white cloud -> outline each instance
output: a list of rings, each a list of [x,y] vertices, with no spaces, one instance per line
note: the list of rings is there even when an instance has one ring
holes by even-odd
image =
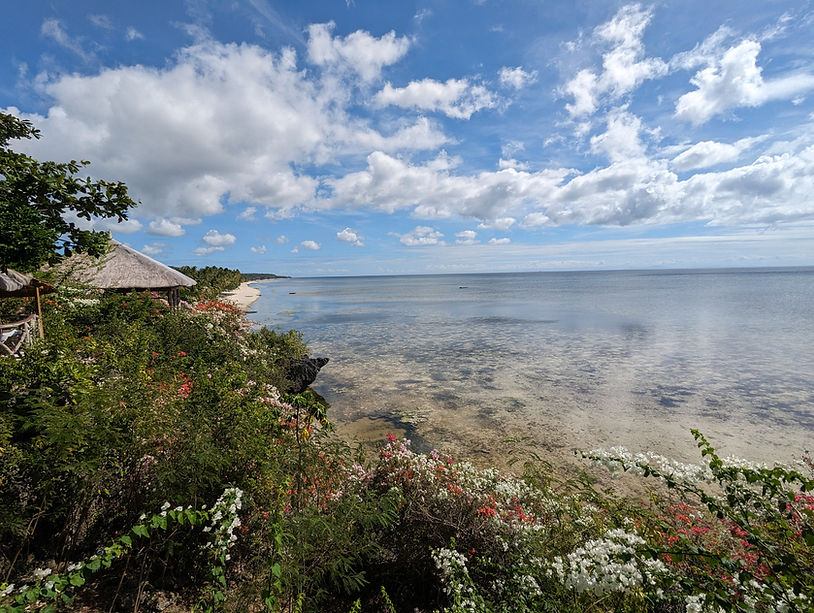
[[[92,24],[102,29],[110,30],[114,29],[111,19],[107,15],[99,14],[89,14],[88,17]]]
[[[261,246],[254,247],[250,247],[250,251],[261,255],[266,253],[267,249],[266,245],[259,245]]]
[[[494,219],[488,222],[481,223],[478,227],[482,229],[492,229],[507,230],[516,223],[516,219],[512,217],[506,217]]]
[[[616,100],[633,91],[644,81],[666,75],[669,66],[661,59],[644,57],[643,34],[652,17],[652,11],[643,9],[638,3],[622,7],[612,19],[593,30],[592,44],[601,48],[609,48],[602,55],[602,70],[581,69],[562,89],[562,94],[573,97],[573,102],[566,104],[566,109],[574,117],[593,113],[598,108],[602,97],[606,95],[612,100]]]
[[[410,46],[409,40],[405,37],[396,37],[395,32],[391,31],[381,37],[377,38],[362,30],[358,30],[343,38],[331,36],[335,26],[334,22],[319,24],[313,24],[308,27],[309,37],[307,47],[308,59],[316,65],[342,68],[356,72],[366,82],[377,78],[384,67],[394,64],[406,54]]]
[[[344,229],[336,233],[337,239],[343,242],[349,243],[354,246],[364,246],[363,239],[353,230],[349,226]]]
[[[513,158],[509,159],[500,158],[498,162],[498,168],[502,170],[511,168],[512,169],[526,171],[530,169],[530,165],[527,163],[519,161]]]
[[[221,246],[212,246],[208,247],[198,247],[192,250],[192,254],[198,256],[206,256],[216,252],[224,251],[226,249]]]
[[[400,242],[406,246],[422,246],[443,244],[442,239],[444,235],[440,232],[431,227],[425,226],[418,226],[406,234],[400,236]]]
[[[503,237],[505,238],[493,238],[488,241],[489,246],[490,245],[503,245],[511,243],[511,238],[507,238]]]
[[[306,249],[315,251],[320,249],[321,245],[317,242],[312,240],[305,240],[300,243],[300,247],[301,246]]]
[[[438,125],[423,117],[387,125],[391,132],[379,132],[369,120],[350,116],[351,90],[359,83],[317,75],[299,68],[294,50],[284,49],[277,54],[251,44],[224,44],[206,38],[181,50],[161,69],[137,65],[102,69],[97,75],[59,74],[43,78],[42,91],[53,100],[46,115],[20,114],[42,129],[43,139],[25,144],[26,152],[47,159],[91,159],[93,175],[125,180],[133,197],[141,201],[140,214],[149,217],[196,217],[218,214],[230,203],[269,209],[280,219],[313,204],[320,181],[297,168],[335,162],[373,150],[390,151],[434,149],[449,141]],[[378,44],[400,46],[399,39],[358,34],[353,40],[368,41],[377,54]],[[54,21],[46,30],[68,44],[60,23]],[[348,40],[343,38],[342,53],[351,54]]]
[[[112,232],[118,234],[130,234],[143,230],[143,224],[138,220],[132,217],[119,223],[116,218],[94,218],[88,220],[78,217],[75,213],[67,212],[63,215],[66,221],[76,224],[81,230],[90,230],[104,232]]]
[[[275,241],[279,244],[285,244],[291,241],[290,240],[286,235],[280,235]]]
[[[170,237],[176,237],[184,235],[186,232],[182,225],[165,218],[161,218],[150,222],[147,232],[151,234]]]
[[[135,28],[131,26],[127,28],[125,33],[125,37],[127,41],[132,41],[142,39],[144,39],[144,35],[139,31]]]
[[[246,221],[256,221],[255,213],[257,212],[257,207],[248,207],[238,215],[238,219]]]
[[[495,95],[482,85],[470,83],[468,79],[449,79],[445,82],[426,78],[419,81],[413,81],[403,88],[397,88],[388,83],[376,95],[373,100],[374,105],[380,107],[391,105],[403,108],[442,112],[449,117],[459,119],[469,119],[473,113],[486,108],[493,108],[498,104]]]
[[[222,233],[214,229],[210,229],[202,238],[203,242],[212,247],[223,247],[231,245],[235,243],[236,237],[229,233]]]
[[[694,144],[677,155],[671,162],[671,166],[678,171],[694,170],[737,161],[741,154],[764,138],[746,138],[731,144],[712,141],[702,141]]]
[[[422,8],[416,12],[413,18],[418,24],[420,24],[434,13],[431,10],[426,8]]]
[[[534,82],[537,78],[538,72],[535,70],[527,72],[520,67],[508,68],[510,67],[502,67],[499,72],[499,78],[501,83],[505,86],[509,86],[517,90],[521,89],[527,85]]]
[[[770,80],[763,80],[762,70],[757,64],[757,58],[762,46],[757,40],[745,40],[723,52],[719,57],[706,57],[706,66],[695,74],[690,81],[697,88],[681,96],[676,103],[675,116],[696,125],[703,124],[713,117],[735,108],[760,106],[771,100],[791,99],[814,88],[814,75],[806,72],[795,72]],[[692,65],[695,58],[684,60],[684,65]]]
[[[62,23],[57,19],[45,19],[41,26],[41,34],[46,37],[51,39],[59,45],[67,50],[71,51],[82,59],[87,61],[94,57],[92,53],[88,52],[83,48],[81,38],[75,37],[71,37],[64,28]]]
[[[590,140],[591,151],[595,153],[601,153],[612,162],[621,162],[629,159],[645,157],[645,147],[641,140],[642,123],[640,118],[622,109],[617,109],[608,114],[606,119],[607,127],[606,132],[593,136]]]
[[[461,245],[473,245],[478,243],[477,237],[477,233],[472,230],[465,230],[456,234],[456,244]]]
[[[531,174],[508,168],[494,173],[483,172],[473,176],[459,176],[449,173],[456,161],[443,155],[422,165],[413,164],[379,152],[369,155],[367,169],[327,181],[333,192],[330,204],[335,207],[372,207],[391,213],[397,210],[412,209],[414,216],[427,219],[443,219],[455,216],[474,218],[486,222],[509,217],[508,212],[524,207],[529,200],[549,194],[570,170],[546,170]]]
[[[152,256],[157,256],[162,254],[168,245],[164,243],[160,242],[152,242],[154,243],[142,245],[141,251],[146,254]]]

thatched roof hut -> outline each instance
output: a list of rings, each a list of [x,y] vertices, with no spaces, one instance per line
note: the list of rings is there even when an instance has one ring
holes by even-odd
[[[7,269],[5,273],[0,269],[0,298],[5,297],[31,297],[37,294],[44,294],[53,292],[56,289],[51,285],[45,282],[35,278],[30,274],[21,273],[12,269]]]
[[[163,290],[168,292],[167,297],[170,306],[176,307],[180,304],[179,288],[197,285],[195,280],[138,251],[111,239],[105,254],[98,258],[85,254],[75,254],[63,261],[58,267],[59,272],[63,274],[68,281],[101,289],[122,291],[131,290]]]
[[[36,317],[30,316],[14,323],[8,324],[0,324],[0,344],[4,344],[0,351],[0,355],[6,354],[15,355],[23,345],[30,343],[33,337],[29,333],[32,326],[38,327],[40,338],[44,337],[40,296],[56,291],[55,287],[45,282],[35,278],[30,274],[21,273],[12,269],[8,269],[4,272],[0,269],[0,298],[13,297],[35,297],[35,303],[37,312]],[[17,342],[10,348],[7,340],[12,337],[16,329],[21,335]]]
[[[59,265],[58,269],[72,282],[103,289],[122,290],[169,290],[181,287],[189,287],[196,284],[195,280],[138,251],[111,239],[107,252],[97,259],[86,254],[74,254]]]

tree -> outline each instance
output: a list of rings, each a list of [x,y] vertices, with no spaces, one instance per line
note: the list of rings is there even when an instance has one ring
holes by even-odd
[[[85,252],[97,256],[102,254],[109,238],[109,233],[82,229],[65,215],[87,220],[94,218],[115,218],[120,222],[127,219],[127,210],[137,204],[128,197],[126,186],[121,182],[111,182],[76,176],[88,161],[60,163],[49,161],[41,162],[29,156],[12,150],[9,146],[11,139],[40,138],[40,132],[28,121],[0,112],[0,269],[13,268],[25,272],[36,270],[45,263],[54,263],[74,252]]]

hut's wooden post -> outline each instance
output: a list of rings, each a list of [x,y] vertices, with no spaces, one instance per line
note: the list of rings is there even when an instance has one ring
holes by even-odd
[[[44,340],[44,330],[42,314],[40,295],[40,291],[39,286],[35,287],[36,304],[38,319],[38,325],[40,338]]]

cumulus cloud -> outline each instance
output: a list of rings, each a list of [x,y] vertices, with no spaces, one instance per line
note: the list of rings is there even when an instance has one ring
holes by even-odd
[[[227,233],[222,233],[214,229],[210,229],[202,238],[202,241],[211,247],[223,247],[235,244],[236,238],[233,234]]]
[[[473,176],[457,175],[450,173],[456,161],[442,156],[423,164],[415,164],[378,152],[368,155],[366,169],[327,181],[332,190],[332,205],[336,207],[373,207],[390,213],[404,209],[412,209],[414,216],[426,219],[444,219],[456,216],[473,218],[486,222],[510,217],[509,212],[519,209],[551,192],[572,171],[559,169],[532,173],[509,169],[493,172],[483,172]]]
[[[473,245],[478,243],[477,237],[477,233],[472,230],[465,230],[456,234],[456,244],[461,245]]]
[[[644,157],[645,153],[645,146],[641,139],[642,123],[639,117],[630,113],[623,109],[616,109],[609,114],[606,119],[606,132],[593,136],[590,140],[591,151],[603,155],[612,162],[617,162]]]
[[[212,246],[208,247],[198,247],[192,250],[192,254],[198,256],[206,256],[216,252],[224,251],[226,249],[221,246]]]
[[[176,237],[184,235],[186,231],[181,224],[177,223],[165,218],[162,218],[151,221],[147,231],[151,234],[170,237]]]
[[[499,72],[499,77],[501,84],[518,90],[535,81],[538,74],[536,70],[528,72],[519,67],[503,67]]]
[[[606,49],[602,55],[602,70],[582,69],[562,87],[562,93],[573,98],[571,103],[566,104],[566,108],[571,115],[575,117],[593,113],[598,107],[603,96],[607,96],[611,100],[616,100],[634,90],[644,81],[666,75],[669,65],[659,58],[645,58],[642,36],[652,17],[652,11],[643,8],[637,4],[622,7],[611,20],[595,29],[591,41],[594,46]]]
[[[148,255],[153,256],[161,255],[167,247],[168,245],[164,243],[160,242],[154,242],[150,244],[145,244],[141,249],[142,252]]]
[[[404,235],[399,235],[401,244],[408,246],[423,246],[444,244],[442,240],[444,234],[431,227],[425,226],[418,226]]]
[[[741,107],[756,107],[772,100],[791,99],[800,94],[814,89],[814,74],[803,72],[792,73],[770,80],[764,80],[761,69],[757,64],[757,58],[762,46],[757,40],[745,40],[727,49],[718,57],[707,57],[707,65],[692,77],[691,82],[696,89],[681,96],[676,103],[675,117],[699,125],[731,109]],[[684,65],[692,65],[692,59],[685,59]]]
[[[300,246],[306,249],[315,251],[320,249],[321,247],[320,243],[312,240],[305,240],[300,243]]]
[[[291,241],[290,240],[286,235],[280,235],[276,240],[277,244],[285,244]]]
[[[336,233],[337,239],[343,242],[349,243],[354,246],[364,246],[363,240],[361,236],[356,232],[349,227],[348,227]]]
[[[257,212],[257,207],[248,207],[238,215],[238,219],[246,221],[256,221],[255,213]]]
[[[410,46],[409,40],[405,37],[397,37],[393,30],[379,38],[359,29],[345,37],[334,37],[332,33],[335,27],[334,22],[319,24],[313,24],[308,27],[309,37],[307,47],[308,59],[315,65],[337,67],[356,72],[366,82],[377,78],[384,67],[394,64],[406,54]]]
[[[445,83],[427,77],[419,81],[412,81],[406,87],[398,88],[386,83],[383,89],[377,93],[373,100],[374,105],[380,107],[392,105],[404,108],[440,112],[452,118],[461,119],[469,119],[472,114],[485,108],[494,108],[497,104],[497,97],[483,85],[471,83],[468,79],[458,79],[450,78]]]
[[[702,141],[694,144],[677,155],[671,162],[671,166],[678,171],[683,171],[699,169],[737,161],[741,154],[764,138],[745,138],[731,144],[712,141]]]
[[[254,247],[250,247],[250,251],[254,253],[259,254],[261,255],[266,253],[267,249],[266,245],[261,245]]]
[[[478,227],[481,229],[492,229],[507,230],[516,223],[516,219],[512,217],[504,217],[500,218],[494,219],[488,222],[481,223]]]
[[[434,149],[449,141],[438,125],[423,117],[394,124],[390,133],[373,128],[371,121],[349,115],[350,90],[357,82],[323,78],[301,69],[291,48],[273,52],[251,44],[226,44],[205,38],[181,50],[161,69],[138,65],[102,69],[98,74],[52,75],[43,82],[43,92],[54,101],[45,115],[19,113],[42,130],[43,139],[25,144],[28,153],[48,159],[91,159],[95,176],[121,179],[129,185],[131,195],[142,202],[138,212],[146,217],[205,216],[222,213],[225,205],[236,203],[272,210],[281,218],[295,210],[312,206],[320,181],[297,167],[332,162],[374,150],[390,152]],[[345,58],[369,77],[370,66],[395,62],[406,50],[406,40],[387,35],[378,39],[359,31],[343,39],[328,38],[312,46],[316,58],[329,69],[333,66],[331,57]],[[45,23],[44,31],[64,44],[71,43],[58,20]],[[318,37],[326,33],[325,27],[311,31]],[[369,53],[369,61],[356,60]]]
[[[511,242],[510,238],[503,237],[505,238],[491,238],[488,242],[489,245],[503,245],[511,243]]]
[[[502,170],[503,169],[512,169],[526,171],[530,169],[530,164],[523,162],[521,162],[513,158],[509,159],[500,158],[498,162],[498,168]]]

